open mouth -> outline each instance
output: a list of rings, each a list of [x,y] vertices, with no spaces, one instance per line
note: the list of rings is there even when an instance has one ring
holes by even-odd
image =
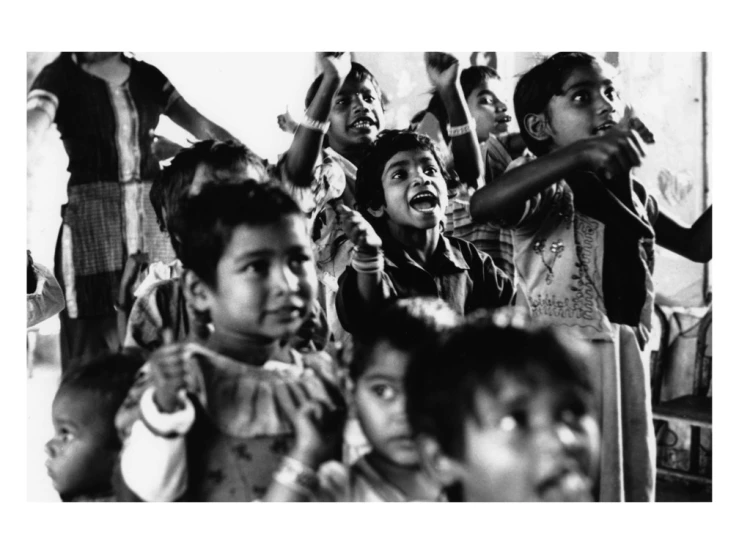
[[[613,121],[609,121],[597,127],[596,127],[593,134],[597,135],[601,135],[605,133],[617,124]]]
[[[410,207],[418,211],[425,213],[430,213],[434,211],[437,206],[439,206],[439,199],[435,194],[429,191],[423,191],[411,198],[409,202]]]
[[[350,127],[352,129],[365,130],[369,130],[375,126],[376,129],[377,125],[370,117],[360,117],[351,124]]]
[[[591,481],[579,471],[567,470],[550,477],[541,482],[537,487],[537,492],[540,499],[544,501],[561,502],[575,502],[588,501],[592,500],[590,491]]]
[[[276,318],[284,321],[289,320],[293,320],[302,317],[304,313],[304,308],[297,306],[287,306],[279,308],[270,311],[269,313]]]

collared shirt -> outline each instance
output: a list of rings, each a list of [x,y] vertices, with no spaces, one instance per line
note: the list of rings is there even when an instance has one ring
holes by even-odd
[[[382,296],[384,300],[422,296],[443,299],[461,316],[482,308],[490,309],[510,304],[513,299],[514,291],[511,280],[495,265],[491,257],[481,252],[472,243],[451,237],[440,236],[438,246],[424,268],[414,260],[394,241],[388,238],[384,239],[385,249],[385,267],[382,277]],[[341,324],[351,334],[360,334],[372,328],[371,318],[377,306],[367,306],[359,294],[356,271],[349,265],[340,278],[336,306]]]

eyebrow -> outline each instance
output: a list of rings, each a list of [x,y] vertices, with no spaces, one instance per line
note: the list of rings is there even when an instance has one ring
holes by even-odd
[[[582,87],[605,86],[612,86],[613,84],[612,80],[608,79],[604,79],[601,83],[591,80],[578,81],[562,91],[562,94],[565,94],[573,89]]]
[[[380,380],[391,381],[396,383],[404,381],[402,378],[395,375],[392,375],[385,373],[381,370],[371,370],[360,377],[367,381]]]

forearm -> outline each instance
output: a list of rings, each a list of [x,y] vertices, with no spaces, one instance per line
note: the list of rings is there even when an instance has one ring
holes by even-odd
[[[699,218],[694,224],[691,229],[692,240],[693,244],[694,261],[702,263],[706,263],[712,260],[712,206],[710,206]]]
[[[285,165],[286,177],[294,184],[298,186],[309,186],[312,178],[312,173],[323,146],[324,134],[317,130],[309,128],[303,125],[298,125],[291,145],[286,155]],[[306,117],[319,122],[324,122],[328,120],[334,96],[342,84],[339,79],[324,76],[313,100],[305,113]]]
[[[484,168],[480,148],[474,128],[470,132],[451,137],[451,148],[455,163],[455,169],[462,180],[477,188],[479,179],[484,175]],[[440,96],[448,115],[450,126],[455,127],[473,124],[471,116],[460,85],[457,83],[453,86],[440,90]]]
[[[506,172],[487,186],[476,192],[470,200],[470,212],[473,219],[480,221],[486,221],[492,219],[501,219],[505,221],[518,221],[522,215],[525,203],[528,199],[540,193],[550,186],[568,175],[572,170],[577,168],[580,162],[577,155],[577,151],[571,147],[566,147]]]

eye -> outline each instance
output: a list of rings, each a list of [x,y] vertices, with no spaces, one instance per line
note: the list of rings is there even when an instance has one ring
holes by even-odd
[[[310,261],[310,257],[305,254],[297,254],[290,257],[288,261],[291,270],[296,271],[302,271],[305,265]]]
[[[498,425],[503,432],[513,432],[526,430],[529,425],[528,413],[523,410],[515,410],[501,419]]]
[[[437,167],[433,166],[427,166],[424,170],[425,174],[433,176],[439,173],[439,169]]]
[[[573,94],[572,98],[573,102],[578,103],[587,103],[590,99],[590,95],[588,92],[584,91],[580,91]]]
[[[614,87],[609,87],[605,90],[604,94],[609,100],[613,100],[619,97],[618,93]]]
[[[243,267],[241,271],[247,275],[266,275],[269,271],[270,263],[266,260],[258,260],[248,264]]]
[[[397,397],[398,393],[396,388],[386,384],[376,384],[370,387],[370,389],[373,394],[379,398],[384,401],[389,401],[393,400]]]
[[[61,428],[58,434],[60,439],[63,443],[67,443],[71,442],[74,438],[74,436],[69,429],[65,428]]]
[[[401,180],[405,178],[407,174],[405,170],[400,170],[393,172],[391,175],[391,179],[396,180]]]
[[[347,99],[343,97],[340,97],[336,99],[335,105],[340,106],[346,105],[348,103]]]
[[[373,103],[375,101],[375,97],[373,95],[369,94],[365,94],[364,97],[365,101],[369,103]]]

